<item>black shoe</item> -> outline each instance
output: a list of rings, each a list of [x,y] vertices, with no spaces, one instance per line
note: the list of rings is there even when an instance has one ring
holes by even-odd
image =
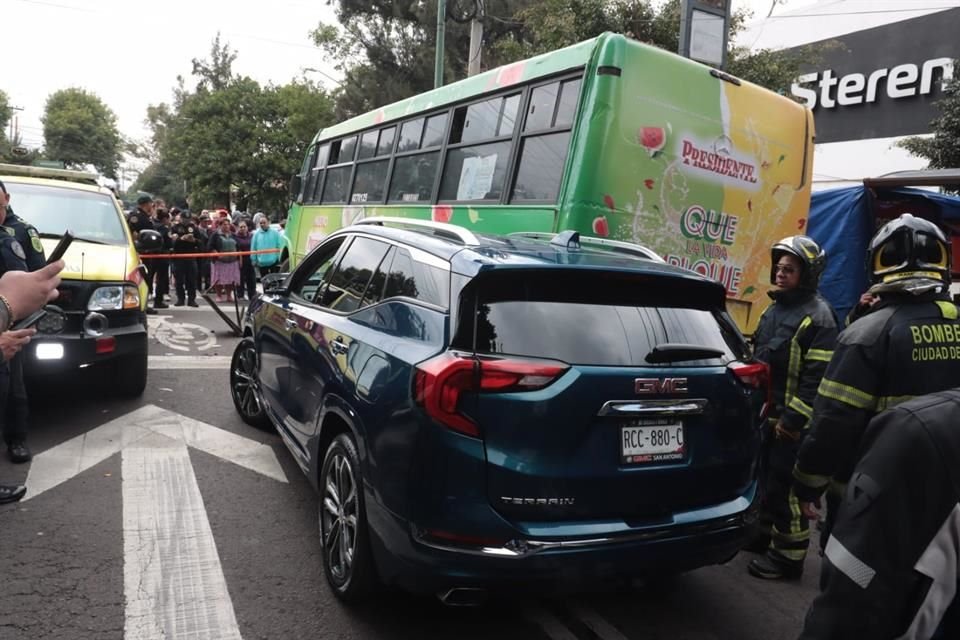
[[[199,307],[199,304],[195,301],[197,300],[191,300],[186,304],[191,307]]]
[[[177,300],[174,304],[175,307],[183,307],[185,304],[186,303],[182,300]]]
[[[163,302],[159,302],[154,304],[154,309],[168,309],[169,307],[170,306]]]
[[[758,578],[769,580],[797,580],[801,578],[803,573],[803,563],[799,562],[780,559],[770,551],[764,557],[752,560],[748,566],[748,570],[751,575]]]
[[[157,310],[151,307],[147,307],[144,312],[148,315],[155,315],[157,314]]]
[[[23,442],[18,442],[14,443],[8,444],[8,456],[13,463],[24,463],[29,462],[32,458],[32,454],[27,445]]]
[[[4,504],[18,501],[23,498],[26,492],[26,487],[22,485],[12,486],[14,485],[0,485],[0,504]]]

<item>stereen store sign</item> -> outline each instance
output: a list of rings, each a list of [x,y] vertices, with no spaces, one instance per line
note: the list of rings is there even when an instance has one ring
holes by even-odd
[[[815,111],[817,142],[829,142],[929,133],[929,124],[938,114],[934,104],[940,97],[943,87],[954,75],[954,60],[960,57],[960,43],[955,36],[960,30],[960,8],[946,11],[850,34],[815,44],[821,46],[823,58],[817,68],[802,74],[792,86],[790,93]]]

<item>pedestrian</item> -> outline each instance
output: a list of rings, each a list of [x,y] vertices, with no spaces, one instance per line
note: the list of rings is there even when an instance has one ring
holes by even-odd
[[[192,307],[199,307],[196,299],[198,270],[196,258],[173,258],[172,260],[173,265],[177,298],[174,306],[181,307],[185,304]],[[187,212],[181,212],[181,221],[171,229],[171,238],[173,242],[173,255],[203,253],[204,247],[196,233],[197,229],[191,215]]]
[[[153,305],[154,309],[167,309],[168,305],[164,301],[165,296],[169,295],[170,260],[165,257],[149,259],[152,265],[156,286]],[[155,230],[161,235],[163,242],[162,254],[165,256],[173,250],[173,240],[171,236],[171,224],[169,212],[164,209],[158,209],[156,213]]]
[[[128,224],[133,235],[134,243],[138,240],[139,234],[144,230],[154,230],[156,225],[155,214],[155,203],[152,197],[148,195],[141,195],[137,201],[137,209],[132,212],[128,218]],[[154,295],[154,285],[156,278],[157,266],[153,264],[153,259],[144,260],[146,269],[145,279],[148,291],[148,297]],[[158,313],[155,309],[149,306],[144,310],[149,316]]]
[[[234,292],[240,281],[240,262],[237,255],[218,256],[212,261],[211,270],[211,283],[217,293],[217,302],[233,301]],[[208,250],[212,252],[229,254],[238,252],[238,244],[236,238],[233,234],[229,218],[221,218],[219,231],[211,237]]]
[[[906,401],[872,418],[863,435],[859,455],[825,551],[822,573],[822,591],[809,608],[799,640],[895,639],[960,639],[960,603],[958,599],[958,561],[960,550],[960,389],[951,389]]]
[[[755,357],[770,366],[771,400],[764,451],[764,490],[760,532],[749,549],[766,554],[750,562],[747,569],[753,576],[765,579],[796,579],[802,575],[810,534],[808,520],[800,515],[796,498],[791,494],[792,474],[798,449],[809,424],[814,398],[837,338],[837,324],[834,310],[818,292],[819,280],[826,265],[826,254],[812,238],[799,235],[785,238],[772,245],[770,281],[776,288],[767,294],[773,301],[762,314],[755,335]]]
[[[30,461],[32,456],[26,442],[28,414],[28,399],[23,376],[22,361],[19,352],[0,363],[0,420],[2,420],[2,431],[10,460],[15,463],[24,463]],[[15,271],[28,271],[26,261],[26,253],[16,238],[13,230],[5,226],[9,196],[4,188],[0,193],[0,274]]]
[[[821,382],[814,402],[811,426],[800,448],[794,473],[793,489],[805,516],[816,519],[821,495],[827,494],[827,517],[822,530],[821,545],[826,543],[841,508],[839,498],[850,478],[866,425],[878,412],[914,397],[955,387],[960,379],[960,323],[957,306],[950,299],[951,254],[945,234],[932,222],[905,213],[884,225],[870,241],[868,262],[874,283],[869,292],[880,297],[869,314],[855,321],[840,334],[834,353]]]
[[[9,459],[15,463],[24,463],[32,460],[32,454],[27,444],[29,408],[23,372],[23,355],[18,352],[14,356],[4,359],[10,369],[10,393],[6,406],[3,406],[3,436]],[[42,269],[46,262],[45,253],[37,231],[32,225],[17,216],[10,205],[11,198],[4,184],[0,181],[0,207],[5,208],[5,215],[1,224],[12,234],[23,251],[25,256],[24,260],[27,272]]]
[[[209,211],[203,210],[199,217],[197,226],[195,230],[197,236],[205,249],[208,245],[212,234],[215,230],[212,226]],[[197,287],[199,291],[206,292],[210,287],[210,260],[207,258],[197,258],[198,276],[198,282]]]
[[[237,297],[241,299],[245,297],[250,300],[256,295],[256,281],[253,263],[250,255],[245,255],[241,257],[240,266],[240,284]],[[252,237],[249,231],[249,227],[247,221],[241,221],[238,226],[236,238],[238,250],[242,252],[249,252],[251,249]]]
[[[259,229],[254,233],[251,245],[252,251],[274,250],[272,253],[255,254],[252,256],[254,263],[258,268],[261,276],[279,272],[281,252],[285,245],[283,238],[277,230],[271,227],[269,220],[266,216],[262,216],[259,221]]]

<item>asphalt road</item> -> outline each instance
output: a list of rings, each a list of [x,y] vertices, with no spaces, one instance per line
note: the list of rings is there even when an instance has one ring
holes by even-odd
[[[782,584],[759,581],[746,575],[747,553],[725,565],[709,567],[665,581],[561,599],[495,601],[480,609],[447,608],[434,601],[388,590],[374,603],[348,609],[332,597],[323,579],[317,532],[317,497],[277,436],[248,427],[235,415],[228,389],[228,359],[237,340],[212,310],[184,308],[151,317],[151,367],[147,392],[135,402],[105,396],[96,375],[87,374],[79,383],[33,390],[30,444],[36,456],[32,465],[15,465],[0,457],[0,482],[28,482],[29,500],[0,508],[0,640],[160,638],[132,626],[131,599],[125,590],[138,566],[149,576],[149,564],[141,561],[150,550],[130,544],[140,523],[159,516],[127,493],[139,464],[117,434],[134,433],[147,415],[158,424],[184,424],[189,462],[199,495],[196,523],[206,523],[216,550],[207,560],[222,568],[223,595],[215,606],[235,624],[235,634],[223,627],[178,634],[181,638],[297,639],[301,638],[563,640],[792,640],[798,634],[804,613],[815,593],[820,558],[812,555],[802,581]],[[241,465],[219,441],[255,448],[278,467],[273,476]],[[170,586],[170,597],[186,606],[208,594],[185,590],[198,573],[217,578],[221,571],[189,571],[184,582]],[[191,522],[172,521],[173,538],[185,537]],[[170,492],[173,501],[190,499],[188,489]],[[146,447],[138,452],[150,460],[155,451]],[[159,450],[173,440],[160,438]]]

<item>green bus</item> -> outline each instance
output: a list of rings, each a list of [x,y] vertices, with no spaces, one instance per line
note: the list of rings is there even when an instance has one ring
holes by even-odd
[[[811,111],[789,99],[709,67],[617,34],[607,33],[591,40],[492,70],[398,102],[321,130],[309,146],[299,175],[292,181],[293,200],[286,225],[291,268],[330,233],[367,216],[407,217],[453,223],[481,233],[578,231],[582,234],[646,246],[671,263],[723,282],[728,292],[728,308],[743,330],[751,331],[767,301],[764,293],[769,283],[769,246],[780,237],[803,232],[809,203],[814,128]]]

